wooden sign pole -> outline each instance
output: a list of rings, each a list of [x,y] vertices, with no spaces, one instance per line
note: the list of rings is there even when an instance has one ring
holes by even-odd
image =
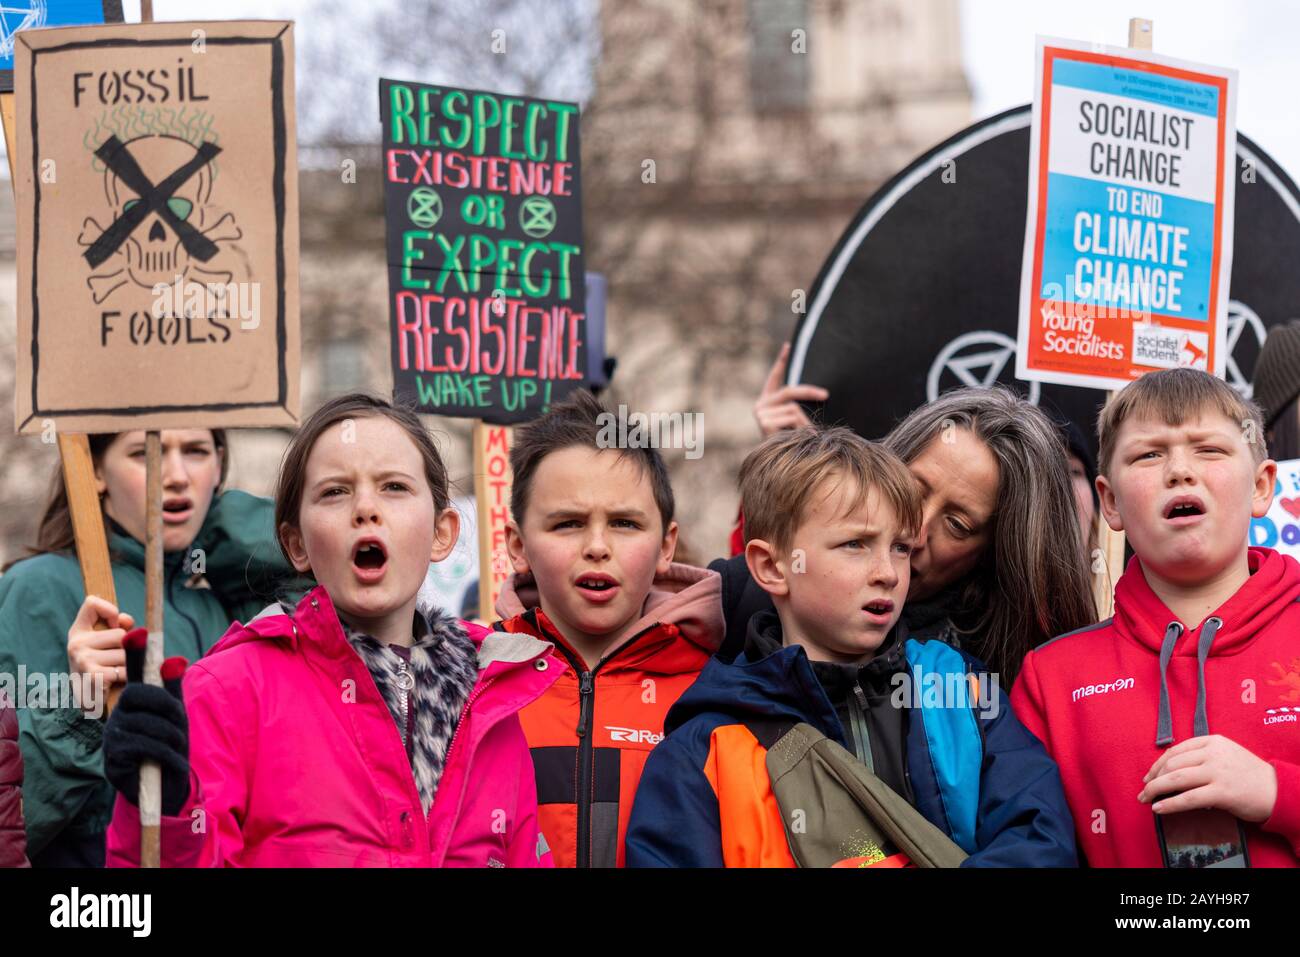
[[[61,433],[57,434],[64,483],[74,534],[76,552],[82,574],[84,594],[98,596],[116,605],[116,597],[101,507],[95,483],[94,468],[87,435]],[[15,184],[13,155],[17,145],[16,138],[15,95],[11,92],[0,94],[0,111],[11,177],[11,187]],[[122,689],[121,683],[112,683],[107,690],[106,714],[111,711]],[[95,626],[96,630],[106,630],[107,624],[101,620]]]
[[[146,522],[145,565],[147,642],[143,679],[146,684],[162,687],[161,668],[164,657],[163,602],[163,497],[161,432],[157,430],[146,431]],[[141,763],[138,792],[141,833],[141,868],[160,868],[160,838],[162,783],[160,766],[151,760]],[[152,0],[142,0],[141,23],[153,22]]]
[[[146,533],[145,564],[146,586],[146,627],[148,634],[143,678],[146,684],[162,687],[161,666],[164,655],[163,624],[163,573],[162,458],[161,435],[159,431],[147,431],[146,436]],[[161,769],[157,762],[147,761],[141,763],[138,794],[141,829],[141,868],[158,868],[160,864]]]
[[[1132,49],[1151,51],[1153,47],[1153,22],[1147,19],[1139,18],[1131,18],[1129,22],[1128,47]]]
[[[510,497],[513,477],[510,469],[509,458],[512,430],[509,426],[493,425],[475,419],[473,433],[473,460],[476,508],[476,526],[479,548],[479,617],[485,623],[491,623],[498,618],[495,609],[496,601],[509,577],[511,570],[505,558],[505,528],[510,516]]]
[[[1099,512],[1097,517],[1099,533],[1098,543],[1105,565],[1105,575],[1093,572],[1094,598],[1099,618],[1103,620],[1112,616],[1114,605],[1114,587],[1124,570],[1125,534],[1121,531],[1113,531]],[[1153,38],[1153,24],[1151,20],[1133,17],[1129,21],[1128,48],[1151,51]],[[1116,393],[1110,392],[1107,396],[1107,404],[1112,401]]]

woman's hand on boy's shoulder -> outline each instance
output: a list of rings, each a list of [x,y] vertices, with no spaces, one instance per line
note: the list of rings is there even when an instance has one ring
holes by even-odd
[[[1141,803],[1152,803],[1153,812],[1164,814],[1204,808],[1222,809],[1245,821],[1259,823],[1266,821],[1272,815],[1277,797],[1277,777],[1274,768],[1245,747],[1222,735],[1208,735],[1190,739],[1168,749],[1152,766],[1144,778],[1144,787],[1137,797]]]

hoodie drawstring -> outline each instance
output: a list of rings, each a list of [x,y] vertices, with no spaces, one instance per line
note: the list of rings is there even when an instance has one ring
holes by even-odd
[[[1156,746],[1163,747],[1173,744],[1172,717],[1167,682],[1167,668],[1177,641],[1185,629],[1180,622],[1174,621],[1168,625],[1160,654],[1160,692]],[[1218,630],[1224,624],[1219,617],[1211,617],[1204,622],[1199,638],[1197,650],[1198,666],[1198,690],[1193,729],[1194,736],[1200,737],[1208,734],[1207,699],[1205,676],[1205,663]]]
[[[1205,663],[1217,631],[1222,624],[1222,620],[1216,617],[1211,617],[1204,623],[1198,643],[1198,693],[1194,721],[1194,736],[1201,737],[1209,734],[1207,712],[1205,673]]]
[[[1179,621],[1169,622],[1160,652],[1160,691],[1157,734],[1155,743],[1157,747],[1164,747],[1173,743],[1172,720],[1167,681],[1167,667],[1172,655],[1176,642],[1183,632],[1183,626]]]

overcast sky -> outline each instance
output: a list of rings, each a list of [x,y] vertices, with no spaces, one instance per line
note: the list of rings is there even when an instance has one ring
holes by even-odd
[[[1126,46],[1129,17],[1140,16],[1154,21],[1154,51],[1169,56],[1238,70],[1237,127],[1274,158],[1295,178],[1300,172],[1300,59],[1297,55],[1297,40],[1300,36],[1300,5],[1282,0],[1238,0],[1235,4],[1205,0],[1045,0],[961,0],[964,61],[974,96],[975,120],[1030,101],[1033,76],[1034,38],[1036,34]]]
[[[1300,35],[1300,5],[1280,0],[1239,0],[1233,3],[1192,0],[959,0],[965,65],[974,96],[973,120],[1028,102],[1032,83],[1034,36],[1039,34],[1124,46],[1129,16],[1143,16],[1154,21],[1154,49],[1167,55],[1239,70],[1238,126],[1295,177],[1300,171],[1300,58],[1297,54],[1297,39]],[[155,17],[160,20],[202,19],[218,9],[223,18],[295,19],[298,45],[309,44],[314,23],[308,14],[313,0],[179,0],[154,0]],[[139,0],[123,0],[127,20],[139,19]],[[405,16],[418,16],[419,0],[411,0],[403,9]],[[359,38],[357,55],[365,56],[364,41]],[[539,10],[557,0],[538,0]]]

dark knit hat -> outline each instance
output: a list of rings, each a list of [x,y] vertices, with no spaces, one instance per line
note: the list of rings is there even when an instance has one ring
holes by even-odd
[[[1083,431],[1075,422],[1062,416],[1058,416],[1056,422],[1068,451],[1082,462],[1095,505],[1099,504],[1095,483],[1097,472],[1095,460]]]
[[[1269,427],[1300,392],[1300,320],[1292,320],[1271,329],[1256,363],[1254,373],[1253,399],[1263,409],[1265,426]]]

